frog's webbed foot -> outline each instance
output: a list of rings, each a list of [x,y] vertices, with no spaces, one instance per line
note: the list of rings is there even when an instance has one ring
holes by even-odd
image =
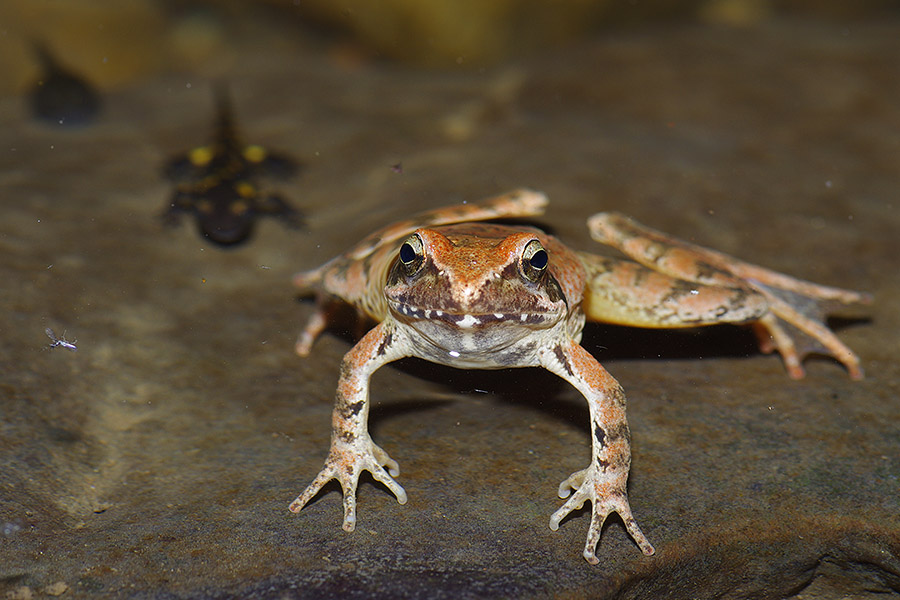
[[[827,326],[825,316],[838,312],[844,307],[871,303],[872,298],[869,294],[811,283],[741,261],[717,251],[687,243],[644,226],[622,215],[614,213],[599,213],[588,220],[592,237],[599,242],[613,246],[640,263],[658,272],[681,280],[711,286],[740,287],[763,295],[769,309],[752,324],[764,353],[776,350],[782,355],[788,374],[796,380],[805,375],[801,362],[807,354],[818,353],[833,357],[846,367],[851,378],[860,380],[863,376],[859,358]]]
[[[777,351],[781,354],[790,378],[801,379],[806,375],[802,365],[803,358],[810,354],[821,354],[831,356],[845,365],[851,378],[857,380],[865,377],[858,356],[848,347],[826,326],[826,315],[840,310],[840,303],[835,300],[809,296],[790,290],[768,286],[757,280],[752,280],[751,285],[766,296],[770,305],[770,312],[752,325],[761,349],[765,353]],[[868,295],[847,291],[857,296],[844,304],[866,304],[872,301]]]
[[[621,517],[628,532],[644,554],[648,556],[654,554],[655,550],[640,529],[632,514],[624,487],[625,479],[611,480],[598,472],[596,467],[592,466],[574,473],[560,484],[558,492],[559,498],[569,498],[550,518],[550,529],[556,531],[562,519],[574,510],[580,509],[586,500],[591,502],[592,517],[583,554],[584,558],[591,564],[597,564],[596,547],[600,539],[603,525],[609,514],[615,512]]]
[[[369,471],[375,480],[385,485],[396,497],[400,504],[405,504],[407,500],[406,491],[392,478],[399,475],[399,465],[382,449],[369,439],[349,443],[333,441],[331,450],[323,468],[310,485],[289,505],[289,510],[296,513],[300,511],[321,489],[331,479],[337,479],[343,489],[343,506],[344,510],[343,529],[349,532],[354,530],[356,521],[356,491],[360,475],[364,471]]]

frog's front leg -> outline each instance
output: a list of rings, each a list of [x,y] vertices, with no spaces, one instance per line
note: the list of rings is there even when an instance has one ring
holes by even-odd
[[[586,351],[573,341],[566,341],[541,354],[541,364],[570,383],[584,395],[589,405],[592,447],[590,464],[587,468],[572,474],[560,484],[558,493],[561,498],[570,497],[551,517],[549,527],[557,531],[560,521],[571,512],[582,507],[585,501],[591,501],[592,515],[583,554],[584,558],[591,564],[597,564],[596,547],[600,538],[603,524],[609,514],[615,512],[620,515],[628,532],[646,556],[653,554],[655,550],[640,529],[631,512],[626,487],[630,464],[630,436],[625,413],[625,396],[620,384]]]
[[[386,486],[396,497],[400,504],[405,504],[407,500],[406,491],[392,478],[399,475],[399,466],[387,453],[372,441],[367,428],[367,421],[369,410],[369,382],[372,374],[383,365],[404,356],[399,343],[397,334],[389,321],[381,323],[366,334],[345,356],[342,363],[332,420],[333,427],[330,452],[323,468],[313,482],[291,504],[289,508],[292,512],[299,512],[319,491],[330,479],[337,479],[342,486],[344,511],[343,530],[350,531],[354,530],[356,519],[356,489],[362,471],[369,471],[376,480]]]

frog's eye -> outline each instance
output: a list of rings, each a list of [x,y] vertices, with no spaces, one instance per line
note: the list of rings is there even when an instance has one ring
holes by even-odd
[[[535,240],[530,241],[525,248],[522,257],[522,273],[527,280],[534,282],[538,281],[547,268],[549,263],[549,257],[547,252],[543,247],[539,240]]]
[[[422,240],[418,235],[414,234],[407,239],[401,246],[399,252],[399,260],[406,275],[411,276],[418,272],[424,263],[424,246]]]

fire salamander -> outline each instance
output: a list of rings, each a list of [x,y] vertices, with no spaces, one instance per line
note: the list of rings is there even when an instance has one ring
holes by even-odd
[[[165,224],[176,225],[183,213],[194,214],[200,234],[219,245],[228,246],[244,242],[251,235],[257,215],[278,216],[288,227],[299,228],[303,222],[302,214],[279,195],[260,191],[259,180],[266,176],[285,180],[298,172],[299,164],[287,155],[274,153],[258,145],[244,145],[234,124],[233,112],[227,92],[221,87],[216,89],[217,115],[213,140],[210,144],[197,147],[168,161],[164,168],[165,176],[177,184],[162,216]]]

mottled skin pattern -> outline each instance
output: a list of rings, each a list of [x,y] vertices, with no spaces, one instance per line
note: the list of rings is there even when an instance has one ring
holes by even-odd
[[[554,531],[564,517],[590,500],[592,517],[583,554],[590,563],[598,563],[595,552],[606,516],[616,511],[644,555],[655,552],[632,516],[626,489],[630,463],[630,439],[625,410],[625,395],[619,383],[579,344],[585,319],[645,327],[673,328],[725,323],[749,323],[758,333],[764,350],[781,352],[790,376],[802,377],[801,358],[810,351],[821,351],[844,363],[853,379],[863,377],[858,358],[822,323],[823,313],[834,304],[868,303],[867,295],[807,283],[675,240],[613,213],[599,213],[588,221],[593,238],[617,248],[642,264],[572,251],[556,239],[534,228],[480,223],[491,218],[538,216],[548,202],[544,194],[522,189],[490,200],[431,211],[381,230],[318,269],[296,275],[293,282],[305,293],[315,293],[319,307],[297,341],[296,351],[304,357],[329,320],[329,310],[335,302],[346,302],[377,323],[343,358],[336,397],[330,453],[320,474],[289,507],[296,513],[331,479],[337,479],[343,488],[344,530],[354,530],[356,488],[361,471],[368,471],[404,504],[407,494],[394,478],[400,474],[397,462],[372,441],[367,429],[369,379],[380,366],[409,355],[460,368],[544,367],[572,384],[587,399],[590,415],[591,463],[559,484],[559,497],[568,499],[549,519]]]

